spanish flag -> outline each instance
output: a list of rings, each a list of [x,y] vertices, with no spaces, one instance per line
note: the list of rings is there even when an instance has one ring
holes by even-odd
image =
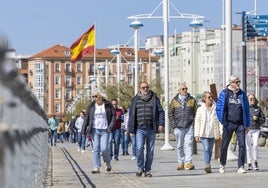
[[[85,32],[82,36],[73,43],[70,48],[71,48],[71,62],[74,62],[81,59],[85,54],[94,52],[95,40],[95,25],[93,25],[89,30]]]

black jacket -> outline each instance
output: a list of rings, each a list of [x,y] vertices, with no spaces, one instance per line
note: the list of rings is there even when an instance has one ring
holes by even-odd
[[[85,135],[85,134],[90,132],[92,131],[92,127],[94,122],[95,104],[97,102],[93,101],[89,106],[86,112],[85,119],[84,117],[84,122],[82,128],[81,133]],[[115,119],[116,117],[114,108],[111,102],[107,101],[108,100],[103,100],[105,108],[107,120],[108,122],[108,131],[111,132],[114,130],[115,126]]]

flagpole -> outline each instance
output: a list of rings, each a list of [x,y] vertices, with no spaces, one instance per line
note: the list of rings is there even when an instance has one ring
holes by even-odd
[[[94,86],[94,90],[96,86],[96,21],[94,21],[94,31],[95,29],[94,36],[94,42],[95,40],[94,49],[94,80],[95,78]],[[99,80],[98,81],[99,83]]]

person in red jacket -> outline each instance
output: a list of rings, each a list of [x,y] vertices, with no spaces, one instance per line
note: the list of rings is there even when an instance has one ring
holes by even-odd
[[[114,128],[113,132],[109,133],[109,152],[111,159],[114,157],[114,160],[118,161],[120,159],[118,158],[119,154],[120,143],[121,135],[121,126],[123,113],[122,109],[118,108],[118,101],[117,99],[113,99],[112,102],[112,104],[115,110],[116,115],[115,126],[115,130]]]

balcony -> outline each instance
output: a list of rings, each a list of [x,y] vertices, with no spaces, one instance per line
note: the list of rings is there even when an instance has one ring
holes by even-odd
[[[73,88],[74,86],[73,81],[72,83],[68,82],[66,82],[65,85],[66,88]]]
[[[65,100],[66,102],[70,102],[73,101],[73,97],[66,97],[65,95]]]
[[[66,75],[73,75],[73,70],[71,69],[66,69],[64,70]]]

